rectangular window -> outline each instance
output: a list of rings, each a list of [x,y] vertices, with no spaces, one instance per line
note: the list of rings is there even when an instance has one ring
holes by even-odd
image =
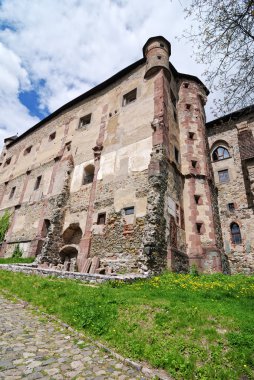
[[[191,162],[193,168],[196,168],[197,166],[197,161],[193,160]]]
[[[197,233],[200,234],[202,233],[202,225],[204,224],[200,223],[196,223],[196,225]]]
[[[54,132],[50,134],[49,137],[49,141],[53,141],[54,140],[56,136],[56,132]]]
[[[36,190],[40,187],[42,176],[38,176],[35,183],[34,190]]]
[[[235,207],[234,203],[228,203],[227,205],[228,211],[233,212],[235,211]]]
[[[128,93],[123,96],[123,101],[122,105],[125,106],[135,101],[137,97],[137,88],[134,89]]]
[[[134,207],[128,207],[124,209],[125,213],[125,215],[129,215],[134,214]]]
[[[195,133],[194,132],[190,132],[188,133],[189,139],[193,140],[195,135]]]
[[[97,220],[97,224],[100,225],[105,225],[106,219],[106,213],[102,213],[98,214]]]
[[[194,195],[195,202],[196,204],[200,204],[201,198],[201,196],[199,195]]]
[[[189,87],[189,83],[184,83],[184,88],[188,88]]]
[[[186,110],[190,110],[191,109],[191,105],[190,104],[186,104]]]
[[[12,199],[14,195],[16,188],[17,187],[13,187],[11,190],[10,194],[9,199]]]
[[[224,170],[218,171],[219,180],[222,184],[223,183],[229,182],[229,173],[227,168],[226,170]]]
[[[79,127],[80,128],[86,128],[88,124],[89,125],[91,122],[91,118],[92,114],[91,113],[84,116],[85,117],[80,118]]]

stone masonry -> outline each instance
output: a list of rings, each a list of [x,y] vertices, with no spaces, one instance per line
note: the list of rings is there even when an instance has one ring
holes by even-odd
[[[240,272],[251,273],[253,269],[253,254],[252,231],[254,178],[253,107],[206,124],[204,106],[209,92],[202,82],[196,77],[178,72],[170,62],[171,44],[162,36],[149,38],[143,48],[143,58],[132,64],[104,82],[63,106],[18,137],[7,138],[0,159],[0,216],[7,210],[10,214],[10,226],[1,245],[0,255],[7,257],[12,255],[17,243],[22,250],[24,257],[36,257],[37,267],[94,274],[158,273],[167,268],[180,272],[187,272],[193,264],[202,272]],[[227,149],[231,156],[213,161],[213,157],[221,146]],[[221,183],[218,176],[223,177],[229,168],[229,183]],[[227,208],[230,198],[234,204],[234,213]]]

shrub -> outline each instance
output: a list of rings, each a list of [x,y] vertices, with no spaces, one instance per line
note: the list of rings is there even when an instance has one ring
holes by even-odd
[[[10,215],[8,211],[4,211],[6,212],[0,217],[0,243],[2,243],[4,241],[5,235],[9,227],[10,223]]]
[[[12,256],[12,258],[21,258],[23,254],[23,252],[19,245],[20,244],[17,244],[14,249]]]

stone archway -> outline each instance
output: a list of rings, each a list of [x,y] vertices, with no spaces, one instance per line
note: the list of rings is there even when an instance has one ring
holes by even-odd
[[[59,254],[61,259],[61,263],[63,264],[63,270],[73,272],[77,271],[77,262],[78,250],[76,246],[74,245],[66,245],[60,250]]]
[[[63,232],[62,237],[65,244],[74,244],[78,245],[80,242],[82,235],[82,231],[79,225],[79,223],[71,223],[65,231]]]

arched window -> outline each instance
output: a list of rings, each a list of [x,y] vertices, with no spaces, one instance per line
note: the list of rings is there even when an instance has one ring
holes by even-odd
[[[242,242],[241,234],[239,226],[237,223],[233,223],[230,225],[231,235],[232,243],[235,244],[241,244]]]
[[[213,151],[212,156],[213,161],[217,161],[225,159],[230,157],[229,152],[225,147],[221,146],[218,147]]]
[[[94,169],[95,171],[94,165],[90,164],[91,165],[86,166],[84,170],[83,181],[82,185],[88,184],[93,182],[94,176]]]

